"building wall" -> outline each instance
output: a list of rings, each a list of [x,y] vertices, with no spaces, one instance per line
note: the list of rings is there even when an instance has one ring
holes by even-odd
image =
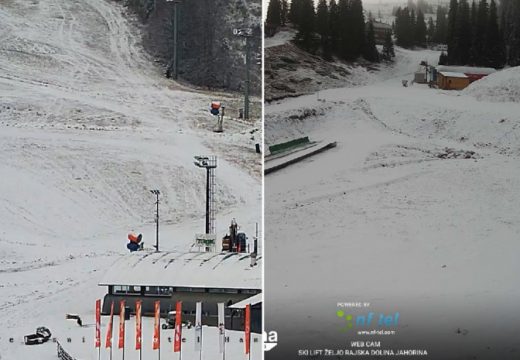
[[[112,301],[114,302],[114,314],[119,315],[119,304],[121,300],[125,300],[125,305],[129,308],[131,313],[135,315],[135,304],[136,300],[141,300],[143,316],[153,316],[155,301],[160,300],[161,317],[166,318],[167,312],[175,310],[176,301],[182,301],[183,321],[188,321],[195,322],[195,318],[196,302],[202,302],[202,320],[204,325],[213,326],[218,326],[218,316],[217,303],[221,302],[225,304],[226,318],[225,320],[227,329],[238,330],[243,330],[244,326],[244,318],[243,311],[239,310],[229,309],[228,306],[236,303],[252,296],[251,294],[226,294],[204,293],[182,293],[178,292],[171,296],[148,296],[116,294],[106,294],[103,300],[102,311],[102,315],[109,315]],[[251,331],[261,333],[261,309],[252,311],[251,327]]]
[[[465,78],[447,77],[439,73],[438,76],[438,84],[439,88],[446,90],[461,90],[468,86],[469,84],[469,79]]]

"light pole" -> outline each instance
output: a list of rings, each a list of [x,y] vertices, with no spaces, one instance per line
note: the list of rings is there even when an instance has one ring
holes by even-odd
[[[211,234],[215,231],[213,218],[215,209],[213,205],[213,200],[215,184],[215,179],[214,170],[217,166],[217,160],[216,156],[194,156],[195,160],[194,164],[198,167],[206,169],[206,221],[205,228],[206,234]]]
[[[244,29],[234,29],[233,33],[237,36],[245,37],[246,43],[246,79],[245,83],[244,102],[244,119],[249,119],[249,101],[250,79],[250,40],[249,40],[252,36],[252,28],[246,28]]]
[[[156,247],[156,252],[159,252],[159,199],[160,191],[158,190],[150,190],[151,193],[155,195],[156,195],[156,242],[155,249]]]

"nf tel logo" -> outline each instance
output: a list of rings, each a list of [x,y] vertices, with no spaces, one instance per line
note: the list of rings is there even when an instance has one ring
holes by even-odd
[[[377,326],[378,327],[394,327],[398,325],[399,317],[399,312],[392,314],[386,315],[383,313],[379,313],[369,312],[367,315],[363,314],[354,316],[350,314],[346,314],[344,310],[337,310],[336,315],[340,318],[344,320],[344,324],[341,330],[346,331],[355,327]]]

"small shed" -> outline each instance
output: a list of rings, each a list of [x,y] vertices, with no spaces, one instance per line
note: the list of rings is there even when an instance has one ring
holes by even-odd
[[[417,83],[423,84],[427,82],[426,77],[426,73],[423,71],[419,71],[414,73],[414,82]]]
[[[468,86],[470,82],[468,76],[463,73],[455,72],[442,71],[438,73],[437,80],[437,84],[440,89],[449,90],[461,90]]]

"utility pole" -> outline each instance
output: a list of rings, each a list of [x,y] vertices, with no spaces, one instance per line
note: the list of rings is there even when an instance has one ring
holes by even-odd
[[[156,247],[156,252],[159,252],[159,199],[160,191],[158,190],[150,190],[151,193],[155,195],[156,195],[156,242],[155,249]]]

